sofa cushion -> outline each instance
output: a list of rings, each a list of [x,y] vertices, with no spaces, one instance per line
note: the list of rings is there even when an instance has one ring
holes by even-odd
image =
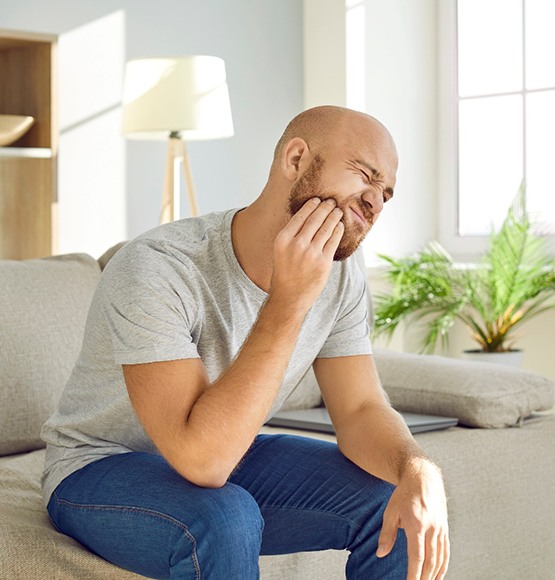
[[[29,453],[0,458],[0,579],[41,579],[72,580],[80,579],[125,580],[139,579],[144,577],[123,570],[103,560],[90,552],[76,541],[56,531],[49,519],[44,505],[40,485],[40,477],[44,462],[44,449]]]
[[[40,430],[44,422],[54,411],[59,397],[80,350],[87,313],[100,273],[99,265],[93,258],[84,254],[73,254],[57,257],[20,261],[4,260],[0,262],[0,456],[39,448],[45,446],[40,439]]]
[[[44,449],[0,459],[0,579],[13,580],[40,580],[44,579],[69,580],[138,580],[144,577],[119,568],[92,553],[73,539],[56,531],[49,519],[43,501],[40,485],[40,477],[44,461]],[[260,557],[261,578],[265,580],[279,580],[288,579],[317,580],[342,577],[347,555],[345,551],[326,550],[316,552]]]
[[[103,271],[107,264],[118,251],[128,242],[123,241],[109,248],[103,255],[98,258],[98,262],[102,271]]]
[[[297,386],[291,393],[284,402],[280,410],[284,411],[300,409],[307,409],[320,406],[324,403],[321,394],[316,377],[312,368],[309,369]]]
[[[553,407],[554,402],[555,384],[548,379],[532,372],[495,364],[467,361],[437,356],[400,353],[387,350],[375,349],[375,358],[381,381],[395,408],[401,411],[457,417],[461,425],[489,428],[498,428],[512,426],[535,411],[547,410]]]

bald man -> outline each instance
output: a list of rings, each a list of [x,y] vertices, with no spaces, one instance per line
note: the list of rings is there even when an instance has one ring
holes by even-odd
[[[247,580],[259,578],[258,555],[333,549],[350,551],[345,577],[385,579],[441,579],[446,573],[449,551],[445,492],[440,471],[421,451],[399,415],[391,407],[379,383],[368,338],[365,280],[350,258],[393,195],[398,157],[392,138],[384,126],[371,116],[336,107],[319,107],[304,112],[291,121],[277,145],[267,184],[251,206],[171,223],[141,235],[118,252],[105,269],[91,306],[83,347],[55,414],[42,430],[48,448],[43,483],[46,506],[56,527],[116,565],[151,578]],[[337,434],[337,444],[292,435],[257,435],[264,422],[277,411],[312,364]]]

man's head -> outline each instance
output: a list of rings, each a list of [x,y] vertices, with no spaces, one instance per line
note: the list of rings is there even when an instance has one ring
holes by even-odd
[[[338,107],[324,106],[310,109],[300,114],[291,121],[276,146],[271,174],[280,171],[290,183],[288,213],[293,216],[310,197],[333,198],[342,210],[345,231],[335,256],[335,260],[343,260],[355,251],[375,222],[385,202],[392,198],[397,166],[397,155],[393,139],[385,127],[372,116]]]

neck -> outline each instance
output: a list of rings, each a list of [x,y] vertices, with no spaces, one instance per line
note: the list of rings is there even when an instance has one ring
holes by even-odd
[[[266,187],[258,199],[245,209],[237,213],[233,220],[231,233],[234,252],[239,263],[246,274],[258,287],[267,292],[270,287],[273,264],[273,247],[276,236],[286,224],[289,218],[285,210],[285,204],[282,196],[276,195]]]

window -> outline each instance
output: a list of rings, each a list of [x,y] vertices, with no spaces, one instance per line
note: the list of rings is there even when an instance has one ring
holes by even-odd
[[[555,20],[555,2],[551,0],[452,0],[450,9],[444,10],[441,23],[450,23],[451,37],[440,46],[456,57],[451,61],[453,85],[444,84],[443,96],[450,93],[451,106],[444,106],[443,126],[450,122],[454,127],[452,134],[448,129],[442,163],[455,169],[454,174],[443,180],[440,194],[454,192],[455,202],[447,202],[448,210],[442,214],[447,220],[443,227],[445,244],[457,253],[471,253],[479,248],[472,238],[485,236],[501,222],[523,179],[526,184],[526,207],[541,233],[555,234],[555,173],[552,169],[555,162]],[[443,57],[442,74],[450,67],[449,59]]]

